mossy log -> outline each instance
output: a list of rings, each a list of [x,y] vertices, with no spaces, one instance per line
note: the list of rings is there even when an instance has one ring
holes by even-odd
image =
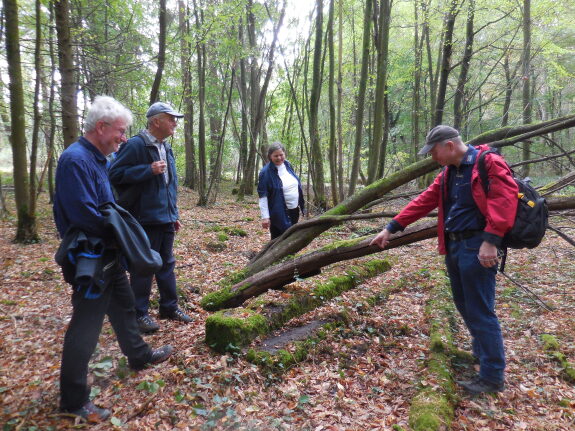
[[[350,240],[338,241],[320,249],[299,257],[287,260],[241,281],[236,284],[205,295],[199,304],[208,311],[214,311],[226,308],[237,307],[250,298],[261,294],[272,288],[277,288],[293,282],[302,275],[317,271],[321,268],[339,261],[347,260],[379,252],[382,250],[378,247],[368,245],[375,236],[371,235]],[[411,226],[403,232],[393,236],[386,250],[426,239],[435,237],[437,233],[437,221]]]
[[[341,313],[335,321],[330,321],[324,323],[305,339],[294,342],[292,346],[289,350],[284,348],[279,349],[275,352],[271,352],[257,347],[249,349],[246,355],[246,359],[268,371],[278,374],[284,372],[293,366],[305,360],[311,351],[329,334],[350,322],[345,313]],[[379,305],[387,301],[390,295],[405,288],[405,279],[401,278],[390,286],[386,286],[376,294],[365,299],[363,303],[366,309]]]
[[[556,337],[550,334],[542,334],[540,338],[543,343],[543,348],[548,354],[552,358],[559,363],[562,369],[562,373],[565,379],[571,383],[575,383],[575,367],[568,361],[566,356],[560,351],[560,346],[558,341]]]
[[[291,319],[302,315],[314,309],[358,285],[361,281],[389,270],[391,265],[385,260],[373,260],[360,265],[352,266],[345,275],[331,277],[327,282],[319,284],[309,292],[296,295],[284,303],[262,304],[254,304],[255,309],[247,308],[222,310],[213,314],[206,319],[205,342],[216,351],[222,352],[239,348],[248,344],[259,335],[263,335],[282,326]]]
[[[209,293],[202,298],[200,304],[206,311],[213,311],[240,306],[245,300],[263,293],[270,289],[284,286],[307,274],[317,273],[321,268],[334,263],[383,251],[378,247],[369,245],[374,236],[372,235],[349,240],[337,241],[320,249],[301,256],[286,260],[256,274],[245,278],[248,273],[245,269],[240,273],[235,273],[235,280],[229,279],[222,289]],[[407,227],[403,233],[398,233],[393,236],[386,250],[427,239],[437,237],[437,221],[432,221]],[[556,211],[575,208],[575,197],[552,197],[548,199],[549,211]]]
[[[433,386],[425,386],[420,389],[413,399],[410,407],[409,418],[410,427],[415,431],[434,431],[442,429],[448,429],[453,419],[456,400],[455,384],[452,376],[450,354],[454,349],[452,333],[454,306],[449,294],[449,284],[446,279],[438,282],[430,293],[430,297],[426,309],[426,314],[429,318],[430,324],[430,352],[423,378],[427,382],[433,382]]]
[[[351,214],[387,193],[409,182],[438,168],[438,164],[430,158],[426,158],[411,165],[385,178],[378,180],[362,189],[319,217],[328,217],[334,215],[340,215]],[[301,229],[288,230],[262,254],[248,264],[245,269],[247,275],[253,275],[265,269],[289,255],[293,255],[311,243],[315,237],[338,223],[332,223],[315,225]],[[493,147],[505,147],[541,135],[575,126],[575,115],[571,115],[538,123],[497,129],[483,133],[467,142],[469,144],[475,145],[487,143]]]

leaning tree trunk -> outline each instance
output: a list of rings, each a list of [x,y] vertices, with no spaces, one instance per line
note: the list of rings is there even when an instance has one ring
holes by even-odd
[[[241,305],[248,299],[262,294],[271,289],[277,289],[307,276],[318,274],[323,267],[339,262],[377,253],[382,251],[381,247],[370,244],[376,235],[372,235],[349,240],[336,241],[319,249],[297,257],[283,261],[245,279],[232,286],[206,295],[202,298],[201,306],[208,311],[214,311],[224,308],[237,307]],[[420,241],[436,237],[438,232],[437,221],[433,220],[408,226],[403,232],[399,232],[391,236],[389,243],[383,251]],[[548,198],[548,206],[551,212],[575,208],[575,197],[563,197],[561,198]],[[572,243],[567,235],[559,233],[563,238]],[[315,221],[320,223],[321,219]]]
[[[320,218],[335,215],[351,214],[386,193],[417,178],[438,168],[438,164],[429,158],[414,163],[390,176],[377,181],[353,195],[337,206],[324,213]],[[260,252],[246,267],[243,271],[244,276],[248,276],[258,273],[284,257],[296,253],[313,241],[313,239],[333,225],[329,223],[325,225],[315,225],[291,233],[293,227],[289,229],[266,248],[264,252]],[[469,141],[468,144],[475,145],[487,143],[496,148],[512,145],[523,140],[555,131],[575,126],[575,115],[572,115],[540,123],[499,129],[486,132]]]
[[[3,0],[5,23],[6,54],[8,65],[10,99],[11,127],[10,141],[13,155],[13,170],[15,197],[17,212],[18,223],[15,241],[23,243],[37,241],[38,239],[35,214],[31,210],[29,203],[30,199],[30,193],[27,174],[28,170],[26,156],[25,111],[23,85],[21,65],[18,7],[16,0]]]

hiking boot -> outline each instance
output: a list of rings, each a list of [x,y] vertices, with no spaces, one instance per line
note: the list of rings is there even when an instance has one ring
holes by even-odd
[[[161,319],[166,319],[188,323],[192,322],[192,318],[191,318],[180,309],[178,308],[170,312],[164,312],[160,311],[160,315],[159,313]]]
[[[145,368],[149,365],[153,365],[161,363],[167,360],[172,354],[174,349],[171,345],[165,345],[157,349],[153,349],[151,352],[150,357],[147,362],[143,363],[130,363],[130,368],[134,370],[141,370]]]
[[[156,332],[160,328],[158,324],[154,321],[153,321],[149,315],[145,315],[138,318],[137,317],[137,321],[140,332],[145,334],[150,333]]]
[[[95,405],[90,401],[79,409],[71,410],[64,410],[64,412],[73,415],[78,416],[82,418],[89,423],[99,423],[105,421],[111,415],[111,411],[107,409],[100,408]]]
[[[473,379],[468,381],[458,381],[457,383],[467,391],[473,395],[477,395],[483,393],[489,393],[502,392],[505,387],[503,382],[498,383],[490,382],[478,376]]]

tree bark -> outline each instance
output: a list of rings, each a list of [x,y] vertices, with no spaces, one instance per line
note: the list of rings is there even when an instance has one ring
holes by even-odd
[[[378,24],[378,28],[375,47],[377,52],[376,71],[376,84],[374,100],[374,109],[373,132],[369,155],[368,166],[368,183],[370,184],[377,179],[381,177],[379,170],[380,164],[385,164],[385,149],[386,138],[388,131],[386,124],[388,116],[385,91],[386,92],[389,43],[389,31],[392,0],[380,0],[380,7],[376,14]]]
[[[21,65],[20,48],[19,21],[17,0],[3,0],[5,19],[5,32],[6,54],[9,78],[11,126],[10,140],[13,158],[13,170],[15,199],[18,223],[15,241],[22,243],[34,242],[38,241],[36,218],[30,207],[30,192],[28,178],[28,171],[26,154],[25,115],[23,84]]]
[[[334,16],[334,12],[335,0],[331,0],[329,9],[327,30],[328,34],[327,41],[328,48],[329,78],[328,88],[329,104],[329,116],[330,120],[329,131],[329,156],[330,178],[331,189],[332,205],[337,205],[338,199],[337,161],[336,124],[336,111],[334,90],[335,78],[334,37],[333,38]]]
[[[365,105],[365,100],[368,77],[368,70],[370,54],[370,28],[373,0],[366,0],[364,15],[364,25],[362,49],[362,59],[359,86],[356,98],[356,107],[355,138],[351,174],[349,182],[349,189],[348,196],[352,196],[355,192],[360,170],[361,160],[361,148],[363,140],[363,128]]]
[[[338,0],[338,67],[337,90],[337,167],[338,189],[338,202],[343,201],[345,197],[344,186],[343,153],[342,119],[343,84],[342,83],[343,76],[342,72],[343,56],[343,10],[342,6],[343,0]]]
[[[414,1],[414,49],[414,59],[413,82],[412,112],[411,119],[412,129],[411,138],[412,144],[410,148],[411,161],[413,162],[417,160],[418,144],[420,136],[421,108],[421,91],[422,69],[422,58],[424,37],[419,37],[419,17],[418,2]]]
[[[523,77],[522,75],[523,85],[522,101],[523,107],[523,124],[530,124],[532,121],[532,98],[531,89],[532,77],[533,77],[531,69],[531,0],[523,0],[523,52],[522,57]],[[524,161],[528,160],[530,157],[530,142],[527,141],[523,143],[522,150],[522,157]],[[523,176],[529,176],[529,164],[524,166],[523,172]]]
[[[314,205],[324,211],[327,207],[325,193],[324,180],[323,159],[319,131],[319,104],[321,92],[322,76],[321,77],[322,61],[323,9],[323,0],[316,0],[316,19],[315,24],[316,28],[313,61],[312,78],[312,87],[310,92],[309,115],[309,130],[311,154],[311,163],[313,166],[313,174],[312,178],[314,194]]]
[[[449,10],[446,17],[443,36],[442,59],[439,74],[439,82],[437,90],[437,96],[434,117],[434,125],[442,124],[448,80],[451,69],[451,57],[453,49],[452,43],[455,20],[458,13],[459,5],[459,0],[451,0]]]
[[[56,31],[57,33],[58,45],[59,68],[61,83],[62,131],[64,143],[64,147],[67,147],[77,139],[79,135],[79,131],[77,119],[78,114],[77,110],[76,83],[74,73],[74,58],[70,32],[70,9],[68,0],[54,0]]]
[[[471,59],[473,54],[474,32],[474,22],[475,0],[469,0],[469,4],[468,15],[466,25],[466,39],[463,57],[461,63],[461,67],[454,98],[454,103],[453,107],[454,111],[454,120],[453,127],[460,131],[463,124],[463,107],[465,95],[465,90]]]
[[[198,8],[196,0],[194,0],[194,10],[197,32],[198,33],[196,42],[198,83],[198,104],[199,108],[198,129],[198,163],[199,171],[197,187],[199,197],[198,206],[204,206],[208,203],[204,201],[207,182],[206,161],[206,147],[205,124],[205,86],[206,82],[205,77],[205,66],[206,50],[204,40],[199,40],[201,27],[202,26],[201,13]]]
[[[189,18],[187,3],[183,0],[179,0],[178,5],[178,15],[181,38],[180,43],[180,62],[182,77],[183,96],[185,155],[185,176],[184,185],[192,189],[196,189],[197,173],[193,131],[194,111],[192,92],[191,67],[191,37],[189,25]]]
[[[165,64],[166,42],[167,25],[166,14],[166,0],[159,0],[159,34],[158,38],[159,46],[157,65],[157,68],[153,84],[151,89],[149,103],[151,105],[159,100],[159,91]]]
[[[33,118],[32,139],[29,162],[29,214],[35,214],[36,210],[37,195],[36,191],[37,185],[37,173],[36,175],[39,141],[39,131],[42,120],[39,104],[42,77],[41,62],[42,34],[42,12],[40,0],[35,0],[35,34],[34,61],[35,79],[33,105]]]

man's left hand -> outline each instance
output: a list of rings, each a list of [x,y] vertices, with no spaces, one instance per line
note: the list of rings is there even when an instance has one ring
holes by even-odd
[[[498,262],[497,247],[493,244],[492,244],[484,240],[479,250],[478,257],[480,264],[485,267],[488,268],[495,266]]]
[[[178,219],[174,224],[175,232],[178,232],[182,226],[182,225]]]

